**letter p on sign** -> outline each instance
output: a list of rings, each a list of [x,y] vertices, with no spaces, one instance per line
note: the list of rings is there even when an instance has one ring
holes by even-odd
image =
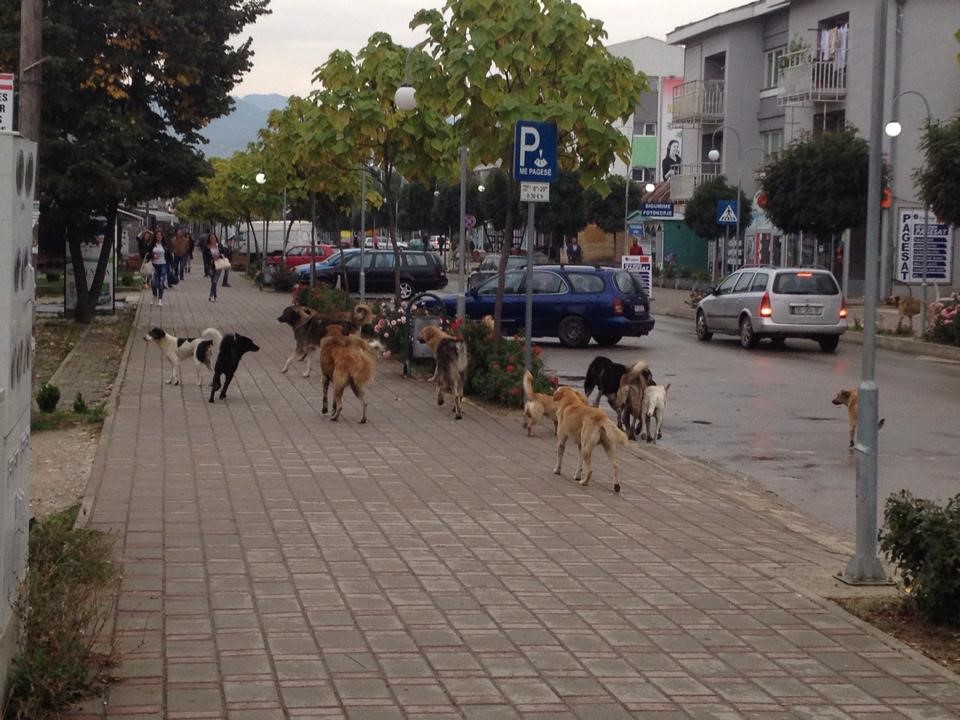
[[[521,167],[528,167],[532,164],[532,160],[527,161],[527,153],[535,153],[538,149],[540,145],[540,134],[536,127],[530,126],[526,126],[520,128],[520,163]]]

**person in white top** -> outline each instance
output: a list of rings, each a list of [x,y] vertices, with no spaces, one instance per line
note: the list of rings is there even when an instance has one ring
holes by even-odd
[[[209,301],[216,302],[217,298],[217,285],[222,271],[216,269],[215,264],[218,259],[222,256],[220,249],[219,240],[216,234],[212,232],[208,236],[207,241],[206,252],[209,256],[210,260],[210,277],[211,283]]]
[[[165,281],[167,273],[166,250],[159,238],[157,238],[149,251],[149,258],[153,264],[154,270],[152,285],[153,300],[151,304],[157,303],[161,307],[163,298],[165,286]]]

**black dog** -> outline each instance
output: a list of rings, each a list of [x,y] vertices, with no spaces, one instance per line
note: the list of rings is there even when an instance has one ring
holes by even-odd
[[[224,398],[242,357],[246,352],[257,352],[260,348],[248,337],[233,332],[224,336],[220,344],[210,340],[203,341],[197,349],[197,356],[200,361],[209,363],[209,357],[216,352],[216,358],[209,402],[213,404],[215,392],[221,388],[220,376],[224,375],[224,381],[220,395],[220,400]]]
[[[584,390],[589,400],[595,388],[599,391],[593,406],[598,407],[602,396],[606,397],[611,407],[616,411],[618,410],[616,399],[622,377],[627,370],[626,366],[614,362],[603,356],[598,356],[590,363],[585,377]]]

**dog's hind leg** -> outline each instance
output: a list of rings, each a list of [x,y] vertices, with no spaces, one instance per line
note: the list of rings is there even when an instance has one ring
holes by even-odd
[[[345,385],[340,382],[334,382],[333,403],[332,411],[330,417],[331,421],[337,421],[342,411],[343,403],[343,393]]]
[[[328,411],[328,392],[331,381],[331,377],[324,373],[323,376],[322,399],[322,408],[321,413],[325,415]]]
[[[553,473],[557,475],[561,475],[561,466],[567,439],[567,435],[558,430],[557,439],[557,458],[555,467]]]
[[[614,483],[613,488],[615,493],[619,493],[621,489],[619,481],[619,467],[617,458],[615,445],[607,437],[603,437],[602,444],[612,466],[612,471]]]
[[[437,405],[441,407],[444,403],[443,392],[442,386],[439,383],[436,385],[437,399]]]
[[[210,403],[214,403],[214,398],[215,394],[220,387],[220,373],[214,371],[214,374],[211,385],[211,390],[209,400]]]
[[[310,377],[311,371],[312,349],[306,353],[305,359],[306,363],[306,368],[302,376],[305,378]]]
[[[367,409],[367,404],[363,390],[356,383],[353,378],[350,378],[349,382],[351,389],[360,402],[362,407],[362,413],[360,421],[361,424],[365,424],[367,421],[366,413]]]
[[[288,373],[289,367],[293,361],[298,356],[296,351],[290,355],[282,367],[280,372],[283,374]]]
[[[225,379],[223,387],[219,395],[219,399],[225,399],[226,394],[228,388],[231,383],[234,376],[234,372],[230,372],[225,374]]]

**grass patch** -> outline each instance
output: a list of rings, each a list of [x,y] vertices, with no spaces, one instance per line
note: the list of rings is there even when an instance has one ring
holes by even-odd
[[[31,432],[41,432],[51,430],[59,430],[85,426],[90,426],[101,429],[106,416],[105,408],[101,405],[89,406],[86,412],[78,412],[70,410],[58,410],[51,413],[34,413],[31,418]]]
[[[59,320],[37,321],[34,330],[34,334],[36,341],[36,356],[33,374],[33,384],[36,389],[49,381],[59,366],[76,344],[86,327],[69,321]]]
[[[960,674],[960,628],[933,623],[925,619],[912,603],[906,602],[899,598],[857,598],[835,599],[836,603],[865,622],[894,637],[954,672]]]
[[[15,603],[23,633],[22,645],[11,669],[11,696],[4,716],[15,720],[55,718],[70,704],[100,692],[105,687],[106,673],[115,661],[113,648],[104,649],[99,646],[120,581],[119,567],[113,561],[114,538],[100,531],[73,527],[79,510],[77,506],[35,522],[30,529],[28,574]]]

